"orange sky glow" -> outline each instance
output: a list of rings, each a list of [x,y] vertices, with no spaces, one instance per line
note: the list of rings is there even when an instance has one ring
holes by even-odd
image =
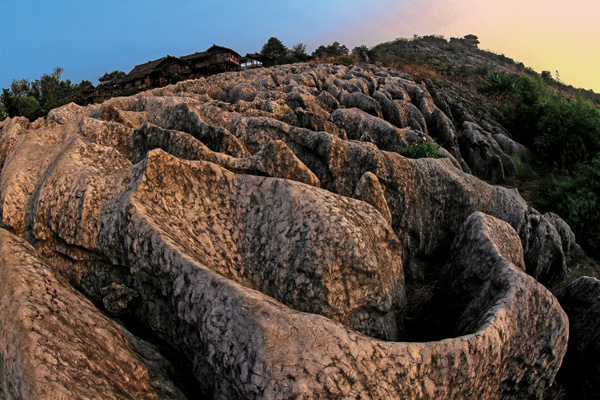
[[[503,54],[540,72],[544,70],[550,71],[555,78],[558,70],[560,80],[567,84],[600,92],[600,3],[596,0],[549,1],[535,0],[508,0],[501,2],[466,0],[404,0],[393,2],[385,13],[362,22],[360,29],[345,29],[338,32],[350,45],[372,45],[398,37],[412,38],[414,34],[421,35],[437,34],[446,37],[461,37],[470,33],[477,35],[481,43],[480,48]],[[369,42],[363,43],[367,37]]]

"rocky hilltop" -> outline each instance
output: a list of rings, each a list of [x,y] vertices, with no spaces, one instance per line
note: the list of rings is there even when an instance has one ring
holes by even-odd
[[[298,64],[217,75],[84,107],[69,104],[32,123],[19,117],[0,122],[0,247],[0,361],[0,397],[8,399],[201,399],[351,398],[362,399],[540,398],[550,389],[564,357],[568,353],[569,319],[556,298],[542,285],[562,277],[581,251],[568,225],[555,214],[539,214],[514,190],[495,185],[518,172],[510,155],[528,153],[490,113],[468,100],[452,95],[436,102],[425,84],[417,84],[408,74],[373,65],[345,66]],[[412,148],[431,145],[440,158],[407,158]],[[579,327],[590,323],[590,313],[574,312]],[[434,287],[424,299],[416,297],[426,285]],[[564,294],[566,301],[582,291],[574,289]],[[597,338],[577,347],[583,353]]]

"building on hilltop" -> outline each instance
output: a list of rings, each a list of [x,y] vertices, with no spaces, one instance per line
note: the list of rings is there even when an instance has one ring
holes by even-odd
[[[467,43],[477,48],[480,43],[477,36],[472,34],[469,34],[464,37]]]
[[[120,82],[121,88],[125,90],[141,90],[154,87],[159,87],[164,86],[172,82],[173,78],[177,75],[182,78],[190,74],[190,69],[188,63],[179,58],[168,55],[159,59],[135,66]]]
[[[214,45],[205,51],[192,54],[180,57],[175,57],[168,55],[159,59],[135,66],[120,82],[120,90],[138,91],[167,85],[183,79],[192,79],[228,71],[236,71],[240,69],[240,55],[233,50],[220,46]]]
[[[246,69],[257,68],[262,67],[265,61],[265,57],[258,53],[247,53],[246,55],[240,58],[240,69]]]
[[[453,44],[457,44],[466,45],[470,46],[477,47],[480,43],[477,36],[472,34],[467,35],[463,37],[465,38],[459,38],[451,37],[450,39],[450,43]]]
[[[181,59],[189,63],[191,71],[191,78],[196,78],[219,73],[239,70],[240,66],[240,55],[231,49],[219,46],[213,44],[210,48],[203,52],[199,52],[181,57]]]

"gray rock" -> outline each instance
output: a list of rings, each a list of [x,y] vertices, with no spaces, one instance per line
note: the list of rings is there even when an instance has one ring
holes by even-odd
[[[373,98],[362,93],[355,92],[342,95],[340,103],[347,108],[357,108],[378,118],[383,118],[381,105]]]
[[[61,243],[105,255],[113,265],[128,265],[129,261],[114,257],[129,250],[114,248],[116,240],[126,244],[134,238],[121,237],[123,232],[113,231],[119,211],[111,208],[123,196],[131,197],[130,191],[145,193],[152,199],[163,198],[157,203],[140,199],[140,206],[148,221],[189,251],[192,256],[220,274],[247,286],[255,288],[296,309],[321,314],[376,336],[391,339],[396,337],[395,316],[404,305],[403,274],[398,240],[392,230],[375,209],[363,203],[291,181],[245,175],[237,175],[208,162],[179,160],[157,149],[149,152],[148,159],[123,172],[113,171],[117,163],[102,165],[101,158],[119,160],[117,156],[105,156],[108,149],[74,139],[61,153],[41,185],[34,209],[33,231],[39,246],[47,246],[57,252]],[[344,274],[356,276],[345,284],[337,279],[343,266]],[[91,288],[99,279],[91,275],[83,277],[94,281],[79,284]],[[86,257],[85,254],[70,254],[60,247],[61,252],[74,258]],[[64,210],[58,215],[52,210]],[[169,214],[169,222],[163,218]]]
[[[59,277],[54,275],[51,267],[41,260],[32,247],[23,240],[0,228],[0,317],[3,321],[0,327],[2,368],[0,372],[0,396],[4,399],[50,399],[73,398],[136,399],[185,399],[184,395],[171,381],[167,372],[170,365],[153,347],[130,334],[117,324],[102,315],[91,303]],[[155,360],[151,371],[130,348],[132,341],[139,346],[145,346],[144,355]]]
[[[321,107],[323,109],[330,113],[334,111],[336,109],[340,107],[338,100],[328,92],[326,91],[321,91],[319,95],[317,97],[317,101]]]
[[[416,85],[406,74],[374,66],[297,65],[212,76],[90,106],[57,111],[54,117],[32,123],[18,118],[0,122],[0,204],[2,226],[27,239],[56,275],[63,276],[91,300],[138,322],[151,337],[180,353],[203,393],[212,398],[538,398],[551,382],[564,354],[567,323],[554,298],[521,269],[545,281],[560,275],[579,250],[572,233],[560,218],[531,210],[516,191],[490,185],[452,165],[463,159],[409,159],[358,140],[329,121],[350,111],[359,116],[356,126],[364,125],[359,137],[378,144],[435,137],[454,152],[452,120],[435,105],[425,87]],[[404,272],[413,283],[434,270],[454,243],[445,273],[446,313],[457,317],[449,323],[456,333],[439,342],[402,343],[405,300]],[[173,375],[172,367],[150,345],[123,331],[126,341],[147,371],[149,386],[160,398],[176,398],[176,388],[165,378]],[[389,120],[394,104],[401,129],[362,111],[344,108],[344,100],[385,103]],[[491,123],[480,126],[494,135],[503,131]]]
[[[127,310],[131,308],[131,304],[139,297],[139,293],[121,284],[114,282],[110,285],[102,289],[105,294],[103,301],[104,306],[109,313],[113,315],[117,315],[125,313]]]
[[[462,157],[469,166],[472,172],[478,176],[495,183],[503,182],[507,178],[517,175],[517,169],[512,159],[505,154],[489,132],[484,131],[479,125],[471,122],[465,122],[463,125],[463,131],[458,141],[459,143]]]
[[[394,149],[399,150],[407,147],[406,135],[406,131],[395,127],[389,123],[383,120],[356,108],[340,109],[333,112],[330,118],[335,124],[346,132],[348,139],[364,141],[365,136],[370,137],[374,144],[382,149],[389,150]]]
[[[352,197],[366,202],[376,208],[391,226],[392,220],[390,211],[384,196],[383,190],[376,176],[370,172],[366,172],[361,178]]]
[[[503,151],[505,153],[510,156],[515,155],[523,159],[528,158],[531,154],[528,148],[519,143],[515,142],[514,140],[502,133],[498,133],[493,135],[493,139],[496,141]]]

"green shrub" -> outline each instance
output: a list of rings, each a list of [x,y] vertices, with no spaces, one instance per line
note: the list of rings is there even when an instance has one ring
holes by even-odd
[[[577,240],[591,257],[599,257],[600,251],[600,154],[597,154],[593,159],[580,165],[571,176],[553,179],[546,190],[541,202],[543,209],[557,213],[570,225],[576,235]]]
[[[547,164],[565,170],[585,160],[600,150],[600,109],[583,99],[574,100],[568,99],[556,92],[550,91],[541,78],[524,75],[516,76],[494,73],[487,80],[488,84],[483,91],[501,95],[497,99],[504,114],[517,141],[531,148],[545,160]]]
[[[533,168],[530,162],[527,158],[522,160],[518,155],[512,155],[511,158],[515,164],[517,169],[519,178],[521,179],[528,180],[532,178],[534,174]]]
[[[486,79],[487,85],[482,88],[482,91],[495,94],[504,94],[508,93],[512,91],[516,88],[516,79],[514,75],[507,74],[503,73],[498,73],[496,72],[489,75]]]
[[[409,147],[398,152],[405,157],[414,159],[421,158],[440,158],[444,157],[444,156],[439,145],[435,143],[426,141],[421,142],[409,145]]]
[[[354,64],[354,60],[352,58],[345,56],[343,56],[336,60],[335,60],[334,64],[339,65],[349,66]]]

